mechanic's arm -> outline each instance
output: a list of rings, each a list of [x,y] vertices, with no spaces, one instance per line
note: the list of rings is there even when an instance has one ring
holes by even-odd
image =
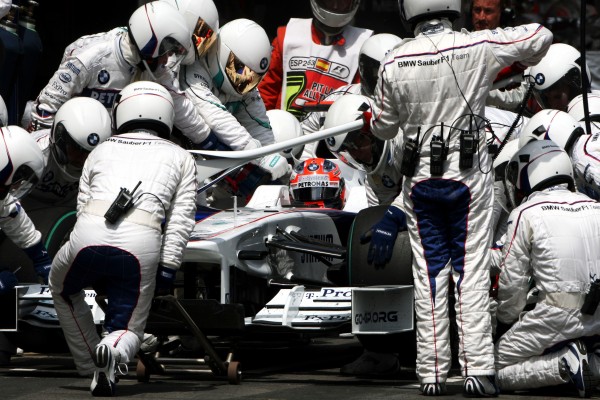
[[[372,112],[372,117],[370,122],[371,132],[376,136],[384,140],[391,139],[397,136],[400,131],[400,123],[401,119],[396,107],[397,104],[401,104],[400,99],[395,95],[394,80],[387,74],[393,74],[392,61],[387,58],[382,63],[379,72],[378,84],[376,86],[372,103],[373,107]]]
[[[370,244],[367,259],[368,264],[377,267],[383,267],[391,261],[394,247],[398,233],[407,229],[407,225],[406,216],[403,210],[392,204],[387,209],[383,217],[365,233],[361,237],[361,244],[370,240]]]
[[[47,284],[52,260],[51,260],[45,247],[42,241],[42,235],[35,227],[33,223],[25,211],[17,201],[11,204],[2,206],[0,213],[0,228],[11,241],[24,251],[31,260],[37,275],[41,277],[44,283]],[[6,200],[12,200],[12,196],[9,195]],[[14,282],[16,283],[16,276]]]
[[[531,224],[521,210],[515,209],[510,216],[508,222],[509,229],[503,249],[503,256],[498,287],[498,301],[497,318],[499,322],[506,324],[511,324],[515,322],[526,305],[528,292],[532,275],[530,251],[530,238],[532,234]]]
[[[195,201],[197,184],[196,179],[196,165],[192,155],[190,154],[182,159],[180,168],[181,172],[180,179],[176,192],[170,203],[165,205],[167,209],[159,263],[163,266],[172,270],[178,270],[183,260],[183,254],[195,223],[194,217],[196,209],[196,205]]]
[[[75,95],[81,93],[88,85],[91,79],[92,72],[76,57],[68,57],[63,61],[46,86],[42,89],[33,105],[31,112],[31,126],[27,129],[30,131],[48,128],[52,126],[55,114],[60,106]]]
[[[252,137],[250,134],[238,121],[212,92],[208,87],[202,84],[193,84],[185,89],[186,95],[191,101],[196,111],[205,121],[209,130],[213,132],[217,137],[219,141],[233,150],[242,150],[260,147],[260,142]]]

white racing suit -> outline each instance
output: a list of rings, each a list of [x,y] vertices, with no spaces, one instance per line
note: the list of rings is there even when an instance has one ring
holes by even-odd
[[[499,282],[497,318],[501,323],[515,323],[496,343],[496,364],[500,386],[504,390],[513,390],[561,384],[569,381],[568,374],[563,379],[559,372],[559,362],[561,351],[548,352],[554,345],[576,338],[600,334],[600,309],[593,315],[584,315],[579,311],[592,280],[600,276],[600,249],[597,244],[600,239],[600,205],[583,194],[571,192],[559,186],[533,194],[510,214],[508,239],[503,252],[504,257]],[[532,278],[540,292],[540,300],[532,311],[523,312]]]
[[[394,202],[398,206],[404,202],[413,255],[413,274],[415,281],[415,303],[417,319],[417,375],[421,384],[445,382],[451,363],[448,287],[451,278],[455,283],[456,315],[459,337],[459,359],[462,376],[494,375],[494,359],[489,304],[491,230],[493,193],[493,175],[483,132],[476,132],[477,147],[472,168],[459,169],[459,134],[449,126],[468,129],[469,118],[458,119],[471,114],[484,116],[485,99],[499,70],[517,61],[529,66],[537,63],[545,54],[552,41],[552,32],[536,23],[507,29],[452,32],[450,21],[443,19],[418,24],[414,39],[406,39],[389,53],[382,63],[378,85],[375,90],[373,117],[371,124],[373,133],[385,140],[402,133],[405,143],[410,139],[416,140],[419,127],[420,154],[414,176],[404,178],[402,193]],[[430,172],[430,144],[433,134],[442,136],[448,151],[441,176],[432,176]]]
[[[591,126],[592,130],[592,135],[582,135],[574,144],[570,152],[571,157],[574,170],[575,178],[578,190],[586,194],[594,200],[600,200],[600,123],[594,121]]]
[[[199,113],[222,143],[234,150],[251,149],[275,143],[274,137],[264,103],[256,87],[244,95],[234,95],[221,90],[212,79],[205,57],[196,60],[193,64],[182,66],[180,76],[180,85]],[[230,175],[231,181],[227,179],[214,186],[210,200],[212,206],[227,208],[231,206],[229,202],[232,195],[241,196],[243,202],[245,197],[251,195],[259,184],[271,182],[288,174],[291,167],[287,165],[287,160],[277,154],[264,157],[242,168],[239,172]],[[206,202],[204,193],[200,193],[197,200],[198,205]]]
[[[94,369],[91,355],[96,345],[101,342],[119,350],[123,363],[133,360],[139,348],[154,292],[157,267],[159,263],[169,268],[178,269],[182,261],[183,253],[194,224],[196,179],[195,175],[196,167],[193,157],[179,146],[148,133],[140,131],[111,137],[90,153],[83,168],[77,201],[78,219],[68,241],[58,252],[54,259],[50,276],[50,287],[58,316],[78,371],[82,375],[89,375]],[[109,334],[100,341],[89,307],[84,300],[83,288],[97,285],[106,290],[107,304],[104,327]],[[104,215],[121,188],[134,189],[139,181],[141,186],[135,191],[133,208],[114,225],[105,220]]]
[[[110,110],[117,94],[128,84],[141,79],[153,80],[147,72],[142,72],[138,67],[141,61],[138,51],[129,36],[126,28],[116,28],[108,32],[84,36],[75,41],[66,48],[61,63],[47,85],[42,89],[34,103],[31,114],[32,123],[39,129],[44,127],[49,128],[59,107],[72,97],[79,96],[91,97],[99,101]],[[174,82],[159,82],[169,90],[175,105],[175,116],[174,125],[195,143],[200,143],[208,137],[210,129],[183,93],[177,90],[178,85]],[[157,70],[154,74],[156,76],[169,74]]]
[[[233,96],[223,92],[214,84],[204,58],[200,58],[190,65],[182,65],[180,73],[180,86],[185,92],[202,117],[223,143],[234,150],[241,150],[254,148],[274,143],[274,139],[267,115],[265,106],[256,88],[244,95]]]

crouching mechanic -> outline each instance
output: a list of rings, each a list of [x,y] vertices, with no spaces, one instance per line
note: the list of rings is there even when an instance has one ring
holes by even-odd
[[[196,184],[196,166],[193,156],[177,145],[163,138],[170,136],[174,115],[173,99],[165,88],[153,82],[139,81],[125,87],[116,98],[112,111],[113,125],[117,134],[98,146],[88,157],[83,168],[77,201],[78,218],[69,240],[55,256],[50,277],[50,285],[55,307],[78,371],[82,375],[94,374],[90,390],[94,396],[112,396],[115,392],[115,373],[119,364],[131,361],[139,350],[153,293],[168,293],[182,260],[183,252],[194,224]],[[108,306],[105,317],[106,336],[100,339],[84,297],[83,288],[90,286],[106,288]]]
[[[590,355],[580,338],[600,334],[600,313],[597,309],[599,299],[600,251],[597,245],[600,235],[600,204],[581,193],[576,192],[571,161],[566,152],[549,139],[526,143],[511,159],[506,167],[505,182],[512,210],[508,221],[510,241],[505,242],[499,282],[497,318],[500,323],[515,324],[496,342],[496,364],[498,381],[502,390],[517,390],[557,385],[572,381],[581,397],[590,397],[593,390],[591,365],[598,366],[596,355]],[[523,312],[532,279],[539,292],[540,299],[533,310]]]
[[[29,192],[35,183],[41,178],[43,169],[43,159],[42,152],[33,139],[25,130],[17,126],[0,127],[0,229],[13,243],[24,251],[32,261],[35,272],[43,283],[47,283],[51,264],[51,260],[42,241],[42,236],[18,201]],[[0,294],[9,293],[19,282],[12,265],[1,265],[0,270]],[[17,348],[4,334],[0,334],[0,365],[8,365],[12,356],[16,353]],[[3,255],[2,263],[7,263],[6,254]]]

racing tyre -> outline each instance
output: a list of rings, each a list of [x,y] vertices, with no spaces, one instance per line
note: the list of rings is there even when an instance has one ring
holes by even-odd
[[[383,268],[377,268],[367,263],[367,256],[369,248],[369,243],[361,244],[360,239],[361,235],[368,231],[374,224],[382,218],[388,207],[383,205],[368,208],[361,210],[354,219],[348,239],[348,264],[349,282],[351,286],[397,285],[413,285],[412,268],[412,255],[408,232],[404,231],[399,233],[395,245],[391,262]]]

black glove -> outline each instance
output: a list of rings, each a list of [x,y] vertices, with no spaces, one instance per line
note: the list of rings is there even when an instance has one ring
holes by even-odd
[[[156,280],[155,296],[161,296],[171,294],[171,290],[176,276],[176,270],[159,264],[157,271]]]
[[[384,267],[391,259],[396,239],[399,231],[407,229],[406,216],[404,212],[395,206],[389,206],[383,218],[368,231],[361,236],[361,243],[366,243],[370,241],[370,246],[368,251],[367,260],[370,265],[373,264],[377,267]]]
[[[211,131],[207,138],[202,142],[195,146],[203,150],[211,150],[228,151],[233,150],[228,146],[221,142],[220,141],[215,133],[211,129]]]
[[[2,270],[0,273],[0,295],[8,293],[18,284],[18,280],[14,273],[8,270]]]
[[[38,276],[42,279],[44,284],[48,284],[48,279],[51,267],[52,261],[44,245],[41,240],[39,243],[23,250],[29,257],[32,260],[34,268]]]

